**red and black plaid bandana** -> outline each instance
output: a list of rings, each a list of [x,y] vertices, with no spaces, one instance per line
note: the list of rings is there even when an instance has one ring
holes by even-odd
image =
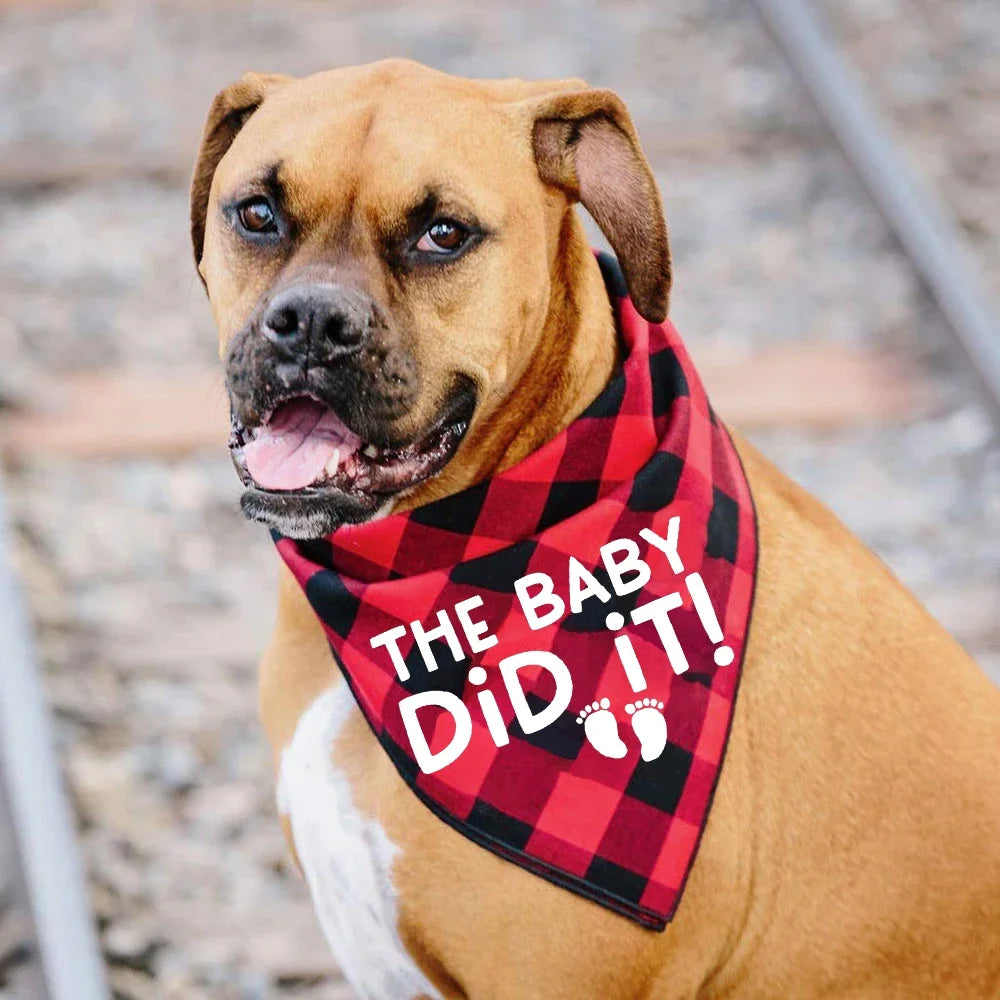
[[[341,528],[327,538],[302,543],[279,537],[278,550],[308,596],[359,706],[403,779],[437,815],[466,836],[518,865],[659,930],[675,912],[704,827],[725,752],[750,617],[757,551],[754,509],[740,461],[726,430],[716,419],[681,340],[671,324],[650,325],[635,312],[613,258],[599,257],[626,353],[622,367],[591,406],[561,434],[517,465],[461,493],[378,521]]]

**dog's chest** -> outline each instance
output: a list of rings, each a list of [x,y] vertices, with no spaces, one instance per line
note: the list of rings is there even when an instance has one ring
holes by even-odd
[[[403,1000],[420,996],[436,998],[440,995],[414,962],[399,938],[397,895],[390,876],[396,848],[376,821],[361,814],[355,806],[349,781],[332,763],[332,746],[355,704],[346,684],[341,683],[323,693],[301,717],[292,740],[282,754],[278,788],[279,809],[289,817],[296,848],[320,923],[340,966],[358,995],[366,1000]]]

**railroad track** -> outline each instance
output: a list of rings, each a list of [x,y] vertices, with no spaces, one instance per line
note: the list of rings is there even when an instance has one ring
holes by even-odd
[[[9,813],[5,805],[0,805],[0,1000],[12,1000],[43,995],[44,985],[40,979],[35,936],[28,912],[23,876],[18,863]]]
[[[20,595],[3,544],[3,509],[0,495],[0,995],[15,1000],[107,1000],[107,992],[85,889],[70,810],[63,793],[55,753],[55,744]]]
[[[894,144],[884,124],[871,107],[855,75],[840,56],[808,0],[754,0],[758,11],[867,189],[915,269],[936,302],[985,395],[995,420],[1000,420],[1000,327],[996,302],[992,302],[953,221],[938,199],[919,182]]]

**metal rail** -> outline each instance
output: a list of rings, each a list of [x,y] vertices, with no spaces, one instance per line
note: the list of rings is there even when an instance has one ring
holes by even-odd
[[[3,548],[3,508],[0,494],[0,787],[9,812],[20,873],[37,941],[39,962],[48,1000],[108,1000],[91,913],[88,906],[71,814],[62,790],[52,731],[21,600]]]
[[[984,388],[995,418],[1000,421],[1000,314],[966,248],[955,222],[939,201],[919,183],[867,100],[860,82],[841,57],[817,17],[809,0],[755,0],[758,10],[825,119],[936,302]]]

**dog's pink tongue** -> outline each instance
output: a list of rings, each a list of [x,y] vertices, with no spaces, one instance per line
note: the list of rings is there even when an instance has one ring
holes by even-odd
[[[267,423],[260,430],[256,438],[244,447],[244,455],[249,473],[260,487],[270,490],[297,490],[313,484],[323,473],[337,451],[341,462],[360,445],[360,441],[330,409],[311,399],[296,399],[280,405]]]

